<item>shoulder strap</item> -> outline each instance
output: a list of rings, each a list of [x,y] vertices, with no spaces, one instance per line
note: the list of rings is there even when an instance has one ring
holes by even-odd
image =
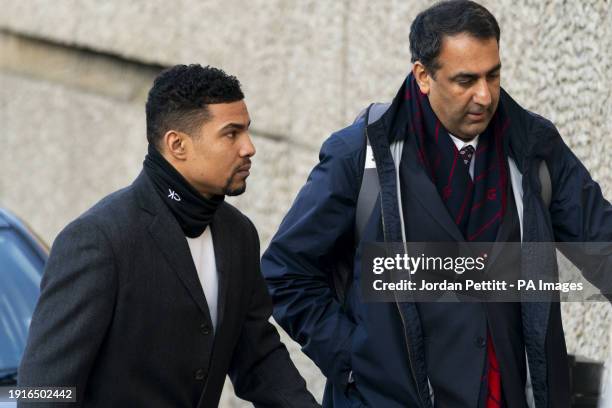
[[[389,103],[372,103],[368,112],[367,125],[369,125],[379,120],[389,108],[391,104]]]
[[[388,109],[391,103],[372,103],[367,107],[360,111],[356,117],[353,123],[355,123],[364,117],[366,117],[366,126],[367,126],[375,122],[382,117],[382,116]]]
[[[358,114],[353,123],[365,118],[364,142],[366,150],[363,174],[359,193],[356,206],[355,227],[355,240],[349,257],[335,257],[334,271],[331,275],[334,293],[340,304],[344,307],[347,294],[352,283],[354,246],[358,243],[367,222],[372,212],[379,194],[380,189],[376,167],[369,140],[367,134],[367,126],[380,118],[391,104],[373,103]]]
[[[358,243],[362,236],[367,222],[371,215],[379,195],[380,189],[376,165],[367,132],[367,126],[379,120],[388,109],[391,103],[373,103],[367,108],[361,111],[355,120],[355,122],[365,117],[364,139],[366,150],[362,179],[356,207],[355,226],[355,242]]]

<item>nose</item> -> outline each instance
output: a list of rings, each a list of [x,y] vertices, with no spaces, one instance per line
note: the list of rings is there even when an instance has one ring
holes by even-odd
[[[487,107],[491,105],[492,101],[492,97],[491,92],[489,88],[489,84],[487,83],[486,79],[482,79],[476,83],[474,92],[473,99],[475,103],[481,106]]]
[[[243,141],[240,148],[240,157],[251,157],[255,155],[256,151],[255,147],[251,139],[250,134],[246,133],[246,136]]]

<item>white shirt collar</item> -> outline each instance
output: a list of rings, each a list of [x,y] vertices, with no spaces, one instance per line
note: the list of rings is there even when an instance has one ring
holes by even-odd
[[[479,136],[478,134],[475,138],[468,142],[466,142],[460,139],[449,133],[449,135],[459,151],[464,147],[468,145],[469,145],[473,146],[475,150],[476,150],[478,146]]]

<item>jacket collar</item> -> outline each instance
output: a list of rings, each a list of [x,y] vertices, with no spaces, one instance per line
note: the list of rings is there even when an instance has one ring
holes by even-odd
[[[171,213],[162,200],[145,173],[141,172],[132,185],[136,194],[137,200],[140,207],[151,216],[148,228],[149,233],[173,271],[175,272],[201,311],[206,316],[207,321],[211,321],[207,303],[186,239],[180,227]]]

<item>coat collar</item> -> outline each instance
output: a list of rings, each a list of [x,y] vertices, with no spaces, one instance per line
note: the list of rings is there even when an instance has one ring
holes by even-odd
[[[146,174],[142,171],[133,184],[139,206],[146,212],[151,215],[148,231],[154,241],[171,268],[177,275],[196,304],[210,323],[211,319],[207,303],[191,254],[187,241],[180,227],[167,207],[162,201]]]

